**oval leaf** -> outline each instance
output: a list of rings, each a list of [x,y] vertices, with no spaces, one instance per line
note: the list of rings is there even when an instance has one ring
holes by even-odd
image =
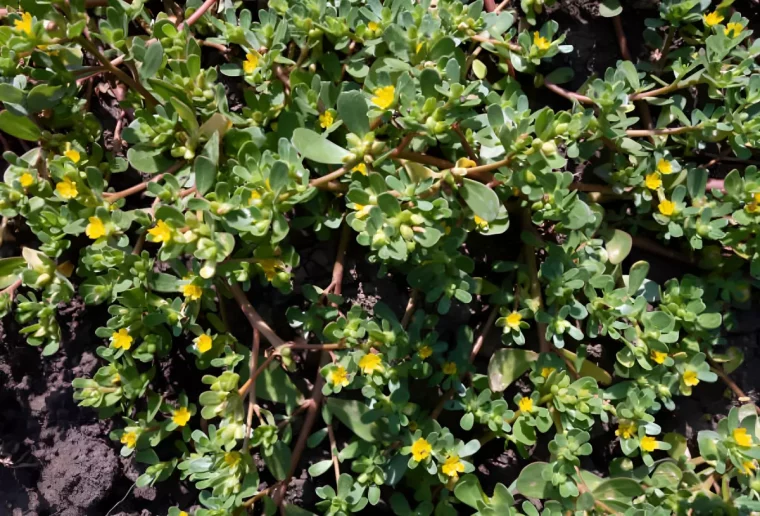
[[[488,222],[493,221],[499,215],[500,202],[497,194],[485,185],[464,177],[461,193],[468,206],[474,213]]]
[[[303,157],[319,163],[332,164],[342,164],[345,157],[350,154],[347,150],[337,145],[311,130],[304,128],[298,128],[293,131],[292,143]]]

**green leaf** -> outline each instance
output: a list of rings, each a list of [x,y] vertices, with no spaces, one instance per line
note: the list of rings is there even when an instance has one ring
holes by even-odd
[[[479,59],[475,59],[472,63],[472,67],[473,71],[477,78],[482,80],[486,78],[487,74],[487,68],[485,64],[481,61]]]
[[[24,268],[26,264],[26,260],[22,257],[9,257],[0,259],[0,277],[15,275],[20,272],[20,269]]]
[[[741,197],[742,193],[742,184],[743,182],[738,170],[734,169],[725,176],[724,181],[724,188],[728,194],[734,197]]]
[[[629,271],[627,282],[628,291],[629,295],[635,295],[638,291],[645,280],[648,274],[650,267],[649,263],[645,261],[638,261],[632,265]]]
[[[524,497],[543,499],[551,497],[556,491],[551,482],[543,478],[543,473],[550,465],[543,462],[534,462],[523,468],[516,482],[516,488]]]
[[[153,290],[159,292],[176,292],[180,290],[181,280],[175,276],[168,274],[158,272],[160,273],[153,273],[149,275],[148,286]]]
[[[597,380],[598,383],[605,385],[610,385],[612,382],[612,377],[608,372],[587,359],[584,359],[579,372],[581,377],[590,376]],[[561,351],[564,356],[574,364],[577,359],[577,355],[569,350],[563,348]]]
[[[15,104],[22,104],[24,97],[24,91],[8,83],[0,83],[0,101],[3,102]]]
[[[315,463],[310,466],[308,470],[308,473],[312,478],[317,477],[323,474],[330,469],[333,463],[331,459],[327,459]]]
[[[599,6],[599,14],[603,17],[614,17],[622,13],[622,7],[619,2],[619,0],[602,0]]]
[[[292,142],[295,147],[302,156],[315,162],[329,164],[342,164],[345,157],[350,154],[347,150],[333,143],[314,131],[304,128],[296,128],[293,133]]]
[[[154,42],[153,44],[149,45],[145,51],[144,60],[140,69],[140,77],[145,79],[153,77],[161,67],[163,60],[163,48],[160,42]]]
[[[688,450],[688,441],[684,435],[676,432],[669,432],[663,436],[663,441],[671,445],[671,448],[667,454],[676,459],[686,454]]]
[[[633,498],[640,495],[644,492],[640,484],[635,480],[627,478],[613,478],[602,481],[592,492],[596,500],[611,500],[615,501],[628,502]]]
[[[713,312],[709,313],[704,313],[699,315],[697,319],[697,323],[703,328],[709,330],[715,329],[719,328],[722,322],[722,317],[720,313]]]
[[[54,86],[43,84],[34,87],[29,93],[27,99],[27,106],[30,112],[35,113],[40,112],[46,109],[50,109],[58,105],[65,93],[65,89],[61,86]]]
[[[568,82],[572,80],[574,76],[574,72],[572,68],[566,67],[561,67],[555,69],[546,76],[544,80],[557,84],[563,84]]]
[[[366,414],[370,410],[364,402],[356,400],[347,400],[335,398],[327,398],[327,409],[336,417],[358,437],[365,441],[374,442],[380,439],[383,434],[383,429],[378,421],[366,422]]]
[[[203,195],[212,189],[216,180],[219,154],[219,132],[214,132],[204,148],[203,153],[195,158],[193,170],[195,177],[195,181],[198,192]]]
[[[27,117],[16,115],[4,110],[0,112],[0,130],[14,137],[24,140],[31,141],[35,141],[39,139],[41,135],[40,129]]]
[[[370,126],[369,119],[367,115],[368,107],[364,95],[360,92],[355,90],[341,93],[337,101],[337,109],[339,117],[344,123],[350,132],[354,133],[362,137],[370,131]]]
[[[483,184],[464,177],[461,193],[468,206],[474,213],[488,222],[496,219],[499,213],[500,203],[498,196],[494,191]]]
[[[632,239],[631,235],[621,230],[615,229],[610,238],[605,245],[608,255],[610,263],[616,265],[623,262],[630,252],[632,248]]]
[[[137,145],[128,149],[127,156],[129,163],[134,169],[140,172],[155,174],[156,173],[163,172],[173,165],[174,161],[162,155],[162,149],[158,149]]]
[[[291,460],[291,449],[282,441],[277,441],[272,448],[271,453],[263,453],[264,460],[268,468],[274,477],[278,480],[284,480],[287,476]]]
[[[283,403],[291,410],[301,403],[303,399],[303,395],[293,382],[285,371],[277,363],[273,363],[259,375],[256,380],[256,393],[258,397],[277,403]],[[258,363],[263,363],[261,356]]]
[[[455,487],[454,492],[456,498],[465,504],[474,509],[478,508],[477,502],[486,502],[487,498],[476,475],[472,474],[466,474],[460,478]]]
[[[531,367],[531,363],[537,360],[539,355],[535,352],[530,350],[513,348],[497,350],[492,356],[489,362],[488,369],[489,386],[492,391],[497,392],[502,392],[518,378],[528,371]]]

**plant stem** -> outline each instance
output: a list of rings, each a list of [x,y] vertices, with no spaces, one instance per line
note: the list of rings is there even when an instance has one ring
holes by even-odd
[[[247,451],[252,423],[252,418],[254,411],[261,422],[261,416],[256,403],[256,385],[255,381],[252,381],[248,394],[248,408],[246,424],[246,431],[242,450]],[[254,378],[260,345],[260,332],[254,328],[252,350],[249,362],[250,378]]]
[[[590,97],[573,92],[571,92],[549,81],[544,80],[544,85],[551,91],[571,101],[576,101],[582,104],[594,104],[594,101]]]
[[[251,325],[254,329],[258,329],[267,341],[274,347],[282,347],[286,342],[276,334],[272,329],[261,317],[251,304],[245,294],[237,283],[230,283],[226,282],[227,286],[238,303],[241,309]]]
[[[327,425],[328,434],[331,450],[331,455],[335,476],[336,486],[338,482],[340,477],[340,468],[337,449],[337,445],[333,429],[332,424]]]
[[[707,358],[711,366],[711,371],[715,373],[731,390],[742,402],[747,401],[753,401],[744,392],[729,376],[720,365],[715,362],[712,358]],[[760,414],[760,409],[756,404],[752,403],[755,408],[757,413]]]
[[[435,166],[440,169],[449,169],[453,168],[455,164],[447,160],[424,154],[405,150],[403,150],[396,152],[394,151],[393,159],[403,159],[427,165]]]
[[[156,99],[139,81],[134,79],[119,69],[108,60],[92,42],[83,37],[79,37],[75,41],[84,49],[90,53],[109,71],[114,75],[123,83],[139,93],[143,96],[147,106],[153,109],[160,103]]]
[[[530,244],[524,246],[524,255],[527,263],[530,280],[531,297],[538,302],[539,311],[543,309],[543,301],[540,282],[538,278],[538,268],[536,258],[536,249]],[[536,321],[539,344],[539,349],[541,353],[550,352],[551,348],[546,338],[546,324]],[[536,234],[531,218],[531,212],[530,208],[523,208],[523,230],[530,233]]]
[[[401,322],[402,328],[406,329],[411,320],[414,313],[419,295],[419,290],[413,289],[410,294],[409,300],[403,316]]]
[[[452,124],[452,129],[457,135],[460,140],[463,147],[467,153],[471,160],[475,161],[477,163],[481,162],[470,145],[465,135],[459,126],[459,122]]]
[[[314,179],[310,181],[310,186],[318,188],[326,188],[330,182],[343,176],[348,170],[342,167],[337,170],[320,177]]]
[[[664,128],[641,130],[627,130],[626,135],[630,137],[644,137],[666,135],[675,135],[701,130],[701,126],[682,126],[684,127]]]

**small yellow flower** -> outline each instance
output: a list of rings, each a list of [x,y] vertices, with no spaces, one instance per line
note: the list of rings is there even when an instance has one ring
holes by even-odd
[[[185,511],[180,511],[180,512],[178,516],[189,516],[189,514]]]
[[[760,193],[754,193],[753,196],[753,201],[758,204],[760,204]]]
[[[416,45],[415,49],[415,52],[417,53],[421,52],[420,51],[424,46],[424,42],[420,42]]]
[[[379,30],[380,28],[379,24],[373,21],[370,21],[367,25],[368,29],[374,32]]]
[[[191,416],[190,411],[185,407],[181,407],[173,412],[172,415],[172,421],[177,425],[181,427],[185,426],[189,420]]]
[[[95,240],[101,237],[106,235],[107,231],[105,226],[102,220],[98,217],[95,216],[88,219],[89,223],[86,227],[85,230],[86,235],[91,239]]]
[[[657,447],[657,443],[655,438],[650,436],[646,436],[640,439],[640,446],[642,450],[646,452],[650,452],[654,451]]]
[[[539,32],[535,31],[533,35],[533,43],[539,50],[544,51],[549,49],[551,45],[550,41],[546,38],[541,36]]]
[[[752,438],[747,432],[746,428],[740,427],[732,431],[733,440],[740,446],[747,448],[752,445]]]
[[[667,358],[667,353],[661,352],[655,350],[651,350],[650,353],[650,358],[655,362],[658,364],[663,364]]]
[[[458,478],[459,474],[465,472],[465,467],[463,463],[457,455],[450,455],[446,460],[442,466],[442,470],[443,474],[451,478],[456,479]]]
[[[662,186],[661,176],[659,172],[654,172],[645,176],[645,186],[649,189],[656,190]]]
[[[26,34],[29,36],[33,36],[33,23],[32,14],[25,12],[20,19],[14,21],[14,29],[18,31]]]
[[[76,164],[81,160],[81,155],[77,150],[73,149],[70,142],[67,142],[66,145],[64,155],[66,157],[72,161]]]
[[[381,357],[373,353],[369,353],[361,358],[359,361],[359,368],[366,374],[371,374],[376,371],[382,371],[383,367]]]
[[[123,433],[120,439],[120,442],[125,445],[129,448],[134,449],[136,445],[137,438],[137,434],[134,432],[127,432]]]
[[[395,95],[395,88],[392,84],[388,86],[381,87],[375,90],[374,95],[371,100],[373,104],[384,110],[389,108],[393,104]]]
[[[760,205],[757,203],[753,201],[746,204],[745,203],[744,209],[749,213],[755,213],[759,211],[760,211]]]
[[[744,27],[741,23],[735,22],[731,22],[733,23],[728,23],[724,31],[724,35],[731,37],[737,37],[743,31]]]
[[[419,462],[429,457],[432,451],[432,447],[428,441],[423,438],[418,438],[413,444],[411,449],[413,458],[415,461]]]
[[[659,212],[663,215],[667,216],[671,216],[674,212],[675,208],[675,204],[671,201],[668,200],[664,200],[659,203],[658,208]]]
[[[688,370],[683,373],[683,379],[684,383],[688,386],[695,386],[700,382],[697,376],[697,372],[692,370]]]
[[[60,182],[56,186],[56,192],[64,199],[68,200],[73,199],[77,197],[78,193],[77,185],[72,180],[67,177]]]
[[[671,174],[673,171],[672,163],[669,161],[664,159],[660,159],[657,165],[657,171],[662,174],[665,175]]]
[[[543,367],[541,371],[541,376],[544,378],[548,378],[549,375],[556,370],[555,368],[551,367]]]
[[[711,27],[720,23],[725,19],[718,11],[714,11],[706,15],[703,15],[703,20],[706,26]]]
[[[522,318],[521,314],[519,312],[513,311],[506,318],[506,326],[513,330],[520,330],[520,325]]]
[[[352,172],[357,172],[361,174],[366,176],[368,172],[367,173],[367,168],[365,163],[358,163],[353,169],[352,167]]]
[[[201,299],[204,290],[200,286],[190,283],[182,286],[182,292],[184,297],[189,301],[195,301]]]
[[[162,243],[171,241],[172,235],[172,231],[170,227],[162,220],[158,220],[154,227],[148,230],[148,234],[152,237],[154,242],[158,242]]]
[[[341,366],[338,366],[329,373],[327,378],[328,382],[335,386],[340,386],[344,387],[349,385],[350,381],[348,377],[348,374],[345,368]]]
[[[533,408],[533,402],[531,398],[527,397],[523,397],[519,400],[518,405],[520,412],[528,413],[532,412]]]
[[[246,61],[243,62],[243,69],[246,74],[252,74],[258,66],[259,60],[259,56],[254,53],[248,53],[246,56]]]
[[[742,462],[742,466],[740,469],[741,472],[746,475],[749,475],[758,468],[755,461],[753,460],[746,460]]]
[[[419,357],[423,359],[424,360],[428,358],[433,354],[433,350],[431,346],[427,345],[426,345],[422,347],[421,347],[418,352]]]
[[[457,372],[457,367],[455,362],[448,362],[443,365],[442,370],[444,374],[449,375],[455,375]]]
[[[616,431],[615,430],[615,435],[625,439],[630,439],[636,434],[637,428],[633,421],[627,421],[621,420]]]
[[[130,350],[133,340],[126,328],[122,328],[117,332],[113,332],[111,338],[111,342],[112,346],[116,349]]]
[[[20,184],[23,188],[27,188],[31,186],[34,182],[34,176],[31,174],[27,172],[27,173],[22,174],[19,179]]]
[[[234,452],[228,452],[224,454],[224,459],[225,464],[231,468],[235,467],[241,462],[242,458],[241,453],[232,451]]]
[[[331,112],[327,111],[319,115],[320,126],[325,129],[331,126],[334,122],[334,118]]]
[[[458,168],[472,168],[477,166],[476,162],[468,158],[461,158],[456,162],[455,166]]]
[[[272,258],[266,259],[261,259],[257,261],[258,264],[262,269],[264,273],[267,280],[271,282],[275,277],[278,271],[282,269],[282,261]]]
[[[197,350],[201,353],[206,353],[212,348],[213,342],[212,338],[208,335],[204,333],[199,336],[194,340]]]
[[[488,229],[488,222],[484,219],[478,216],[479,215],[474,215],[474,221],[478,229],[484,230]]]

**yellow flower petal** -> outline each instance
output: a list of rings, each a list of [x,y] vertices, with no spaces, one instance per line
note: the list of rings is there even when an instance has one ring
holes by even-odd
[[[657,443],[655,438],[650,436],[646,436],[640,439],[640,446],[643,451],[648,452],[653,452],[657,447]]]
[[[246,56],[246,61],[243,62],[243,69],[246,74],[252,74],[258,66],[259,60],[259,56],[254,53],[248,53]]]
[[[374,95],[371,100],[373,104],[377,106],[381,109],[387,109],[393,104],[395,96],[395,87],[392,85],[381,87],[375,90]]]
[[[120,442],[125,445],[129,448],[134,449],[136,445],[138,435],[134,432],[127,432],[123,433],[120,439]]]
[[[696,371],[688,370],[683,373],[683,379],[684,383],[688,386],[696,386],[699,382],[698,376]]]
[[[636,434],[637,428],[634,422],[630,421],[620,421],[617,430],[615,431],[615,435],[625,439],[630,439]]]
[[[22,14],[21,19],[14,21],[14,28],[16,31],[24,33],[29,36],[33,36],[33,19],[30,13],[26,12]]]
[[[709,27],[711,27],[720,23],[724,20],[724,17],[720,15],[719,11],[714,11],[706,15],[703,15],[703,20],[705,24]]]
[[[367,167],[365,163],[360,163],[356,165],[356,166],[352,168],[352,172],[357,172],[361,174],[366,176],[368,172],[367,171]]]
[[[523,397],[518,401],[518,406],[520,411],[526,413],[524,412],[530,413],[533,409],[533,402],[531,398],[527,397]]]
[[[359,360],[359,368],[366,374],[371,374],[377,371],[382,371],[383,367],[381,357],[376,354],[368,353]]]
[[[170,227],[162,220],[158,220],[153,228],[149,229],[148,234],[152,237],[152,241],[161,243],[170,241],[172,237],[172,231]]]
[[[78,193],[77,185],[72,180],[67,177],[60,182],[56,186],[56,191],[63,199],[68,200],[73,199],[77,197]]]
[[[672,201],[664,200],[659,203],[658,208],[659,212],[663,215],[668,216],[672,216],[675,210],[675,205]]]
[[[546,38],[541,36],[539,32],[535,31],[533,35],[533,43],[539,50],[544,51],[549,49],[551,45],[550,41]]]
[[[206,353],[212,348],[213,344],[213,339],[208,335],[204,333],[197,337],[194,341],[196,347],[200,353]]]
[[[655,350],[651,350],[650,354],[650,358],[655,362],[658,364],[663,364],[667,358],[667,353],[661,352]]]
[[[752,437],[748,433],[746,428],[742,427],[733,430],[732,435],[734,440],[739,446],[747,448],[752,445]]]
[[[320,126],[325,129],[329,127],[334,123],[334,119],[333,115],[329,111],[325,111],[325,112],[319,115]]]
[[[662,174],[665,175],[671,174],[673,171],[672,163],[669,161],[664,159],[660,159],[657,165],[657,171]]]
[[[413,444],[411,450],[413,458],[415,461],[419,462],[429,457],[432,451],[432,447],[428,441],[423,438],[418,438]]]
[[[102,237],[106,235],[107,231],[105,226],[102,220],[98,217],[93,216],[88,218],[89,224],[85,227],[85,232],[88,237],[94,240]]]
[[[77,150],[73,149],[70,142],[66,142],[66,149],[63,156],[65,156],[76,164],[81,160],[81,155]]]
[[[724,35],[731,37],[735,37],[739,36],[742,31],[743,31],[744,27],[741,23],[735,22],[731,22],[733,23],[728,23],[724,31]]]
[[[20,184],[23,188],[27,188],[31,186],[34,182],[34,176],[31,174],[27,172],[27,173],[22,174],[19,179]]]
[[[465,468],[464,464],[457,455],[450,455],[442,465],[442,470],[443,474],[454,479],[458,478],[458,474],[464,472]]]
[[[329,373],[327,377],[327,381],[334,386],[339,386],[344,387],[349,385],[350,381],[348,377],[348,374],[345,368],[341,366],[337,366]]]
[[[444,374],[449,375],[455,375],[457,372],[457,368],[456,363],[452,362],[448,362],[443,365],[442,370]]]
[[[431,346],[426,345],[422,347],[418,350],[418,355],[424,360],[428,358],[433,354],[433,350]]]
[[[112,333],[111,339],[111,343],[112,347],[116,349],[130,350],[133,340],[126,328],[122,328],[117,332]]]
[[[181,427],[186,425],[190,418],[191,414],[189,410],[185,407],[181,407],[173,412],[172,415],[172,420],[176,425]]]
[[[659,172],[654,172],[645,176],[645,185],[648,189],[655,190],[659,189],[662,185],[661,176]]]
[[[199,286],[191,283],[182,286],[182,292],[184,297],[189,301],[195,301],[201,299],[203,293],[203,289]]]
[[[520,324],[522,320],[522,316],[519,312],[513,311],[507,316],[505,321],[507,327],[513,330],[520,330]]]

